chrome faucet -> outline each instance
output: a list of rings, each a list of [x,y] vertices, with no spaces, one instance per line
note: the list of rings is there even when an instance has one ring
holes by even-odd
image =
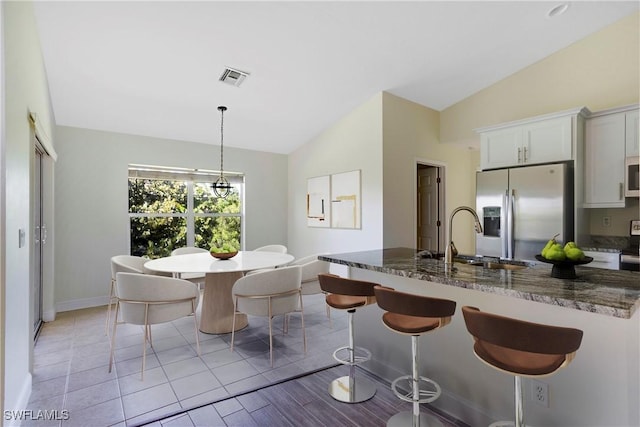
[[[456,213],[463,210],[470,212],[474,216],[475,224],[475,229],[476,233],[482,233],[482,226],[480,222],[479,218],[475,210],[467,206],[461,206],[454,209],[450,216],[449,221],[449,225],[448,232],[449,236],[448,243],[445,253],[445,264],[453,264],[453,259],[458,253],[458,252],[451,237],[453,236],[452,229],[453,219]]]

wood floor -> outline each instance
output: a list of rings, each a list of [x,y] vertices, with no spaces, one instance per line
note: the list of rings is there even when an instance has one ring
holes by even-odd
[[[357,370],[357,375],[365,376],[377,383],[377,393],[371,400],[357,404],[347,404],[334,400],[327,392],[329,383],[334,379],[349,373],[346,366],[337,366],[236,397],[227,399],[148,424],[153,427],[204,426],[296,426],[343,426],[364,427],[385,426],[388,419],[398,412],[411,409],[411,404],[399,400],[390,389],[388,384],[361,370]],[[430,410],[425,404],[421,410],[439,418],[444,427],[467,427],[466,424],[442,415]]]

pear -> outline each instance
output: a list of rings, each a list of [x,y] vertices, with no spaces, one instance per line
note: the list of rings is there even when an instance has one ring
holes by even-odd
[[[545,258],[550,259],[548,260],[562,261],[566,259],[566,255],[565,253],[562,245],[558,243],[556,243],[549,248],[546,253]]]
[[[565,252],[570,249],[573,248],[577,248],[577,246],[575,242],[571,241],[565,244],[564,249]]]
[[[584,253],[581,249],[577,247],[572,247],[574,248],[565,249],[564,251],[568,259],[573,261],[577,261],[583,258],[584,257]]]
[[[546,255],[550,248],[557,243],[555,239],[560,235],[558,234],[556,234],[553,238],[549,240],[543,249],[542,248],[541,254],[543,257],[548,258]]]

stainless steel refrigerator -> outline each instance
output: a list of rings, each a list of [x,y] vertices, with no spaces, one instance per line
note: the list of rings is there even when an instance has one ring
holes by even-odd
[[[476,209],[483,226],[483,233],[476,235],[476,254],[523,260],[534,260],[549,239],[558,234],[557,240],[563,242],[574,240],[573,177],[573,169],[570,163],[553,164],[494,170],[478,172],[476,178]]]

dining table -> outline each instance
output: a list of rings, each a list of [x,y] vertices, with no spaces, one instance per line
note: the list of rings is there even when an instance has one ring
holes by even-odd
[[[240,251],[230,259],[219,259],[212,256],[209,252],[205,252],[177,255],[150,260],[145,263],[143,267],[156,272],[171,273],[175,278],[187,273],[205,273],[205,281],[199,323],[200,331],[210,334],[217,334],[230,333],[234,328],[234,313],[235,309],[232,294],[232,287],[236,281],[250,271],[272,268],[286,265],[295,259],[292,255],[280,253],[260,251]],[[241,313],[236,315],[235,324],[236,331],[247,326],[248,322],[246,314]]]

